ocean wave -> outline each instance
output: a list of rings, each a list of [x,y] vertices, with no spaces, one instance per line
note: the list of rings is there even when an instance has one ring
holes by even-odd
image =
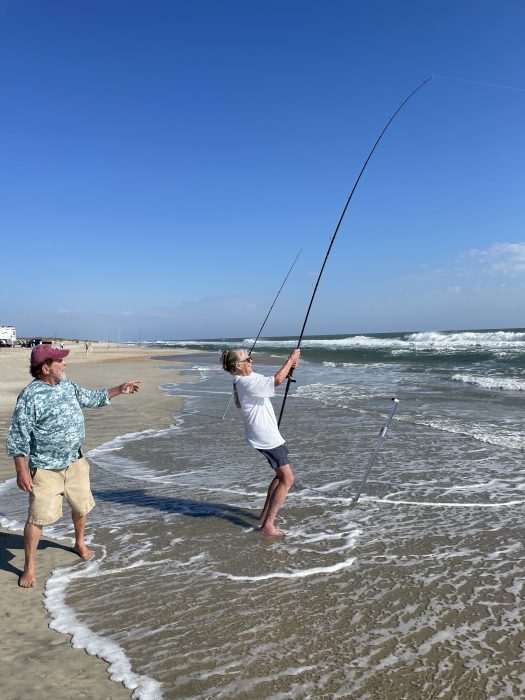
[[[485,389],[507,391],[525,391],[525,379],[509,378],[500,376],[488,377],[484,377],[457,373],[452,376],[452,380],[481,387]]]
[[[451,343],[471,344],[473,343],[478,344],[495,343],[499,345],[503,343],[525,343],[525,332],[519,331],[507,331],[499,330],[497,331],[464,331],[449,333],[438,332],[434,331],[413,333],[408,336],[409,340],[415,342],[422,342],[432,344],[440,344],[444,342]]]
[[[465,331],[453,333],[447,333],[431,331],[414,333],[407,336],[407,342],[412,343],[419,349],[435,350],[448,352],[453,351],[472,351],[470,350],[497,352],[514,351],[525,352],[525,332],[517,331]]]
[[[377,337],[366,335],[358,335],[341,338],[315,338],[303,339],[301,347],[331,350],[356,349],[368,349],[389,350],[396,354],[404,352],[423,351],[438,351],[452,352],[474,350],[502,351],[509,350],[517,350],[525,352],[525,332],[498,331],[486,332],[467,332],[447,333],[432,331],[407,334],[401,334],[397,337]],[[297,339],[269,340],[261,339],[257,342],[259,347],[276,347],[289,348],[296,347]],[[253,342],[252,339],[244,339],[246,344]]]
[[[314,349],[330,351],[353,350],[369,350],[388,351],[395,355],[417,352],[434,352],[445,353],[483,351],[495,353],[525,352],[525,331],[496,330],[494,331],[464,331],[452,332],[432,331],[392,334],[387,337],[361,334],[338,337],[311,337],[302,339],[301,347],[305,349]],[[241,339],[166,341],[165,345],[177,347],[197,347],[214,349],[232,347],[251,347],[255,341],[254,337]],[[257,349],[294,349],[297,345],[297,337],[276,339],[272,338],[260,338],[257,343]]]

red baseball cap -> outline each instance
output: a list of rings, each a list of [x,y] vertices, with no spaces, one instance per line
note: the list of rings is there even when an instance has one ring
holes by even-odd
[[[40,344],[33,349],[31,353],[31,360],[30,362],[33,367],[37,366],[49,359],[59,360],[64,358],[69,354],[70,350],[62,350],[55,347],[50,344]]]

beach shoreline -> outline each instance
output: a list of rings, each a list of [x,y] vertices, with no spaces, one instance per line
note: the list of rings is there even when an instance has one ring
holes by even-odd
[[[54,631],[50,626],[52,621],[45,607],[46,586],[53,572],[77,563],[78,559],[67,541],[42,536],[37,559],[37,585],[30,589],[19,589],[17,580],[23,566],[23,536],[19,525],[0,519],[0,577],[2,630],[0,635],[5,671],[2,678],[2,692],[4,700],[18,700],[38,688],[41,697],[52,697],[56,700],[68,700],[72,697],[100,699],[130,698],[134,689],[109,678],[109,663],[104,659],[71,646],[71,635]],[[184,367],[184,350],[119,345],[112,343],[93,343],[91,351],[87,353],[84,343],[64,343],[70,354],[66,360],[66,373],[68,378],[88,388],[117,385],[126,380],[139,379],[143,382],[138,396],[118,396],[108,406],[96,411],[85,411],[86,427],[85,453],[119,436],[146,430],[167,428],[173,424],[173,414],[181,410],[184,399],[163,392],[160,386],[169,381],[168,370],[178,372],[177,382],[192,380],[179,374]],[[30,350],[23,348],[4,348],[0,352],[0,430],[4,446],[0,456],[0,499],[4,483],[14,478],[13,460],[5,454],[5,439],[17,395],[31,379],[28,371]],[[163,364],[161,357],[180,355],[180,360]],[[64,518],[69,518],[69,508],[64,504]],[[31,673],[26,672],[30,662]]]

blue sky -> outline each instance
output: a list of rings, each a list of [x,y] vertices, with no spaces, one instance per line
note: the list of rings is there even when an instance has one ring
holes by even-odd
[[[421,1],[285,0],[273,1],[0,0],[1,120],[0,220],[2,271],[0,324],[16,325],[19,335],[48,335],[100,339],[166,339],[255,335],[297,251],[303,251],[265,329],[268,335],[299,333],[315,279],[343,206],[364,159],[391,113],[425,77],[437,75],[402,111],[379,146],[357,190],[326,267],[306,332],[312,334],[525,326],[525,214],[523,204],[525,177],[525,4],[520,1]]]

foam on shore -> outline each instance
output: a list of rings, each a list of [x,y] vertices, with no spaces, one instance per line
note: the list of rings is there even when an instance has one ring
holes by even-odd
[[[89,654],[100,658],[108,662],[108,672],[111,680],[122,684],[127,688],[133,690],[132,697],[137,700],[158,700],[162,699],[161,685],[153,679],[133,672],[129,659],[119,645],[112,641],[96,634],[80,621],[73,611],[65,602],[66,592],[68,586],[73,579],[96,576],[100,567],[99,559],[95,559],[81,565],[65,566],[55,569],[46,584],[44,604],[52,619],[50,628],[62,633],[71,635],[71,645],[75,648],[83,648]]]

